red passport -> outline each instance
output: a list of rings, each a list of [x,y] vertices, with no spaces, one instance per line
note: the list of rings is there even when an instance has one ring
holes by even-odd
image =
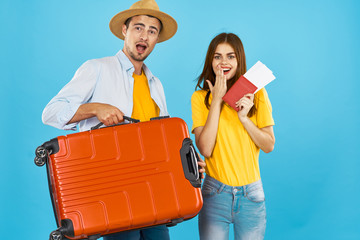
[[[236,107],[235,103],[239,100],[246,94],[250,93],[254,93],[257,89],[257,87],[246,78],[243,76],[241,76],[227,92],[222,99],[227,103],[234,109],[239,112],[239,108]]]

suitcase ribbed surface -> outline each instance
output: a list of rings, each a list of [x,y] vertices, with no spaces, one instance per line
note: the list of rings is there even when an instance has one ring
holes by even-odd
[[[82,237],[99,233],[103,234],[167,223],[174,219],[182,218],[186,219],[194,217],[201,210],[202,202],[200,190],[191,186],[184,176],[179,152],[184,138],[188,137],[188,130],[184,121],[178,118],[171,118],[147,122],[123,125],[84,132],[58,137],[60,151],[51,156],[50,165],[51,178],[54,183],[53,188],[58,221],[62,219],[72,219],[76,236]]]

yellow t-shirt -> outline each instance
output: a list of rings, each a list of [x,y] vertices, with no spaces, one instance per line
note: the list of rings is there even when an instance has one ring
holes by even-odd
[[[225,184],[232,186],[243,186],[254,182],[260,179],[259,161],[258,163],[260,149],[254,143],[238,118],[237,112],[228,105],[224,104],[220,114],[219,125],[215,144],[211,158],[206,158],[206,174]],[[262,128],[268,126],[274,125],[274,121],[272,117],[272,107],[266,91],[264,88],[255,93],[257,111],[250,119],[257,127]],[[192,116],[193,122],[192,131],[197,127],[205,125],[209,111],[206,107],[204,100],[207,92],[203,90],[195,91],[191,98],[192,110]],[[210,93],[210,105],[212,97]]]
[[[142,71],[141,75],[133,74],[134,81],[133,98],[133,109],[132,116],[130,117],[137,119],[141,121],[149,121],[151,117],[152,118],[154,117],[158,117],[160,112],[159,108],[153,99],[151,98],[149,86],[147,78],[143,71]]]

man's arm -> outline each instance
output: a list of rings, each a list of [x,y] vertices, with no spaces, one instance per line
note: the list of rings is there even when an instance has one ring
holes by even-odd
[[[70,122],[74,117],[81,105],[88,102],[91,98],[98,79],[99,66],[95,62],[91,61],[87,61],[77,70],[72,80],[63,87],[60,91],[47,105],[44,110],[42,115],[42,119],[43,123],[60,129],[69,130],[76,130],[77,121]]]
[[[74,115],[71,119],[67,124],[77,123],[77,122],[93,117],[97,117],[99,121],[108,126],[109,125],[117,124],[123,121],[123,119],[124,113],[122,112],[117,108],[113,106],[108,104],[98,103],[87,103],[80,105],[80,106]]]

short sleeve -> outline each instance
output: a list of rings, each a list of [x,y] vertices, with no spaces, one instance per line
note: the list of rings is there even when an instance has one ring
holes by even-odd
[[[206,122],[209,110],[207,108],[204,102],[206,92],[202,90],[200,90],[194,92],[191,98],[192,115],[192,119],[193,123],[191,133],[196,128],[202,126],[204,126]]]
[[[272,114],[272,106],[268,96],[267,92],[264,87],[263,89],[259,90],[255,95],[256,101],[256,106],[257,112],[256,117],[257,125],[260,129],[261,128],[269,126],[273,126],[275,124],[274,121]]]

